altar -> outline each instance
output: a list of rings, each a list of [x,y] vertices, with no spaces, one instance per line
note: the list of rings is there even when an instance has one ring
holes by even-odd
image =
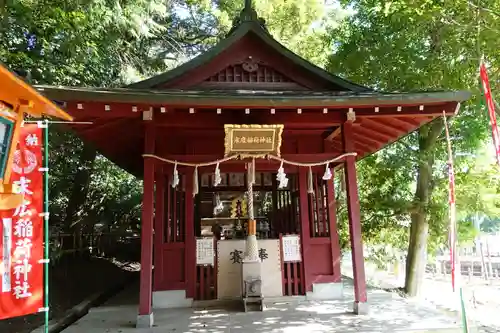
[[[245,255],[245,247],[249,229],[248,194],[244,185],[247,178],[246,173],[220,173],[220,184],[213,186],[214,176],[210,173],[205,173],[199,176],[201,181],[197,201],[195,205],[195,227],[200,235],[196,242],[196,263],[203,278],[196,284],[200,294],[195,294],[195,299],[202,300],[207,299],[230,300],[240,299],[244,293],[244,287],[242,273],[242,265]],[[253,207],[255,214],[254,218],[256,222],[255,233],[258,243],[258,257],[261,265],[262,283],[261,290],[263,298],[274,298],[286,295],[300,295],[305,292],[298,273],[301,269],[301,258],[300,235],[292,232],[298,231],[298,217],[291,214],[297,207],[297,201],[292,199],[292,193],[295,193],[294,180],[286,188],[278,189],[275,175],[270,172],[260,172],[256,171],[253,187]],[[296,271],[296,277],[287,279],[287,266]],[[298,285],[290,292],[286,286],[288,280]]]

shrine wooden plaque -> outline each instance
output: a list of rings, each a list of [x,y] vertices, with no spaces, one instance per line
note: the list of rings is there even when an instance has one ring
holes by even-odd
[[[267,125],[239,125],[225,124],[225,156],[239,155],[242,157],[264,157],[269,154],[280,156],[280,150],[282,139],[283,125],[279,124]]]

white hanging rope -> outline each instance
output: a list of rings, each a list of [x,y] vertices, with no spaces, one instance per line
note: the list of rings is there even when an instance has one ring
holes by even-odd
[[[284,162],[286,164],[303,167],[311,167],[320,166],[336,162],[348,156],[357,156],[357,153],[353,152],[349,153],[345,153],[336,157],[335,158],[319,162],[309,163],[295,162],[287,160],[284,159],[273,155],[267,155],[268,158],[271,159]]]
[[[174,163],[174,168],[172,182],[172,188],[176,188],[179,184],[180,181],[178,172],[177,167],[177,163]]]
[[[195,167],[195,170],[193,174],[193,197],[195,197],[199,192],[198,175],[198,167]]]
[[[286,188],[288,183],[288,179],[284,171],[283,164],[284,163],[282,160],[276,176],[277,181],[279,182],[278,187],[280,189]]]
[[[215,165],[239,158],[239,156],[237,155],[232,156],[217,160],[213,161],[196,163],[181,162],[179,161],[167,159],[153,154],[143,154],[142,156],[145,158],[153,158],[167,163],[174,164],[182,166],[197,167],[201,167]],[[320,166],[333,163],[343,159],[348,156],[357,156],[358,153],[352,152],[350,153],[345,153],[334,158],[325,161],[308,163],[290,161],[277,156],[271,155],[267,155],[267,158],[281,162],[285,164],[297,166],[302,167],[311,167]]]
[[[307,180],[308,182],[307,193],[315,195],[314,194],[313,178],[312,167],[309,167],[308,170],[308,175]]]
[[[323,180],[327,181],[331,179],[332,178],[332,174],[331,172],[329,163],[328,162],[325,166],[325,172],[322,178]]]
[[[172,164],[174,164],[182,166],[197,167],[201,167],[215,165],[229,161],[238,158],[238,156],[232,156],[225,158],[213,161],[208,162],[196,163],[181,162],[164,158],[158,156],[153,154],[143,154],[142,156],[146,158],[147,157],[154,158],[161,161]]]
[[[217,163],[214,175],[214,187],[217,187],[222,181],[221,174],[219,166],[219,163]]]
[[[330,164],[338,161],[348,156],[355,156],[358,154],[354,153],[346,153],[331,159],[319,162],[305,163],[289,161],[277,156],[271,155],[267,155],[267,158],[273,160],[280,162],[276,178],[278,182],[278,188],[281,189],[286,188],[288,184],[288,179],[284,171],[283,164],[285,163],[291,165],[302,167],[308,167],[308,193],[314,193],[313,184],[312,167],[325,165],[325,172],[322,179],[326,181],[330,180],[333,177],[330,169]],[[240,156],[236,155],[213,161],[196,163],[181,162],[160,157],[153,154],[143,154],[143,158],[150,157],[168,163],[174,164],[174,167],[171,186],[175,188],[180,184],[179,174],[177,168],[178,165],[186,166],[195,168],[193,175],[193,196],[197,195],[199,191],[198,176],[198,167],[216,165],[214,176],[214,186],[218,186],[221,182],[221,178],[219,164],[228,161],[239,158]],[[252,158],[251,162],[247,164],[248,172],[248,193],[249,197],[248,203],[249,217],[253,212],[253,201],[252,186],[255,181],[255,158]],[[253,220],[253,216],[249,219]]]
[[[247,197],[248,195],[247,202],[247,208],[249,220],[252,221],[254,220],[253,198],[253,183],[251,177],[252,179],[251,163],[250,165],[249,163],[248,168],[247,187]]]

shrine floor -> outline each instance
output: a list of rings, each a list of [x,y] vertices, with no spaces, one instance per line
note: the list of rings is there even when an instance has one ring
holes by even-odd
[[[369,315],[357,316],[351,313],[353,296],[353,291],[350,279],[345,279],[345,298],[341,301],[307,301],[270,304],[264,312],[253,312],[245,313],[214,308],[200,309],[163,309],[154,311],[155,327],[148,329],[138,329],[134,328],[137,312],[138,286],[130,287],[103,305],[93,309],[77,322],[62,332],[67,333],[124,333],[131,332],[144,333],[148,332],[155,333],[185,333],[266,332],[300,333],[315,332],[378,332],[382,333],[393,332],[462,332],[459,318],[451,314],[426,305],[417,304],[400,297],[395,294],[375,289],[370,289],[368,295],[370,310]],[[474,327],[470,332],[478,332]]]

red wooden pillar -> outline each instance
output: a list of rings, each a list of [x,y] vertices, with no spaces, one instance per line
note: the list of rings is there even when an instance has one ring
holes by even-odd
[[[160,281],[162,281],[163,265],[162,246],[164,242],[164,232],[165,210],[165,200],[166,180],[166,176],[164,172],[164,168],[160,165],[155,166],[156,178],[156,190],[155,188],[156,195],[155,202],[154,225],[154,264],[153,279],[154,277],[153,286],[153,290],[157,290],[157,286]]]
[[[144,158],[143,194],[142,219],[141,230],[141,260],[140,283],[140,291],[139,312],[136,325],[139,328],[152,327],[154,322],[152,308],[152,275],[153,253],[153,225],[154,203],[154,160],[150,158]],[[145,124],[145,143],[144,152],[150,154],[154,154],[155,150],[155,132],[152,124]]]
[[[358,314],[366,313],[368,309],[366,304],[367,299],[365,273],[361,225],[360,218],[360,206],[358,192],[356,170],[356,156],[348,156],[345,161],[345,173],[346,179],[349,227],[351,247],[353,267],[355,300],[354,305],[354,312]],[[344,152],[354,152],[353,123],[348,121],[342,125],[342,136]]]
[[[185,244],[185,257],[186,287],[186,294],[187,298],[194,298],[197,278],[196,273],[196,243],[194,229],[194,207],[193,186],[193,169],[187,168],[185,178]]]
[[[312,285],[313,281],[311,281],[310,264],[307,259],[308,255],[308,251],[310,251],[311,247],[310,225],[309,218],[308,200],[307,185],[307,176],[308,168],[299,168],[298,174],[299,188],[300,223],[301,223],[300,229],[301,249],[302,253],[303,273],[305,292],[312,291]]]
[[[337,227],[337,220],[336,203],[334,183],[334,171],[335,170],[331,169],[332,175],[332,179],[327,182],[327,190],[328,210],[330,225],[329,224],[330,235],[331,247],[333,262],[333,268],[334,282],[341,282],[341,255],[338,232]]]

